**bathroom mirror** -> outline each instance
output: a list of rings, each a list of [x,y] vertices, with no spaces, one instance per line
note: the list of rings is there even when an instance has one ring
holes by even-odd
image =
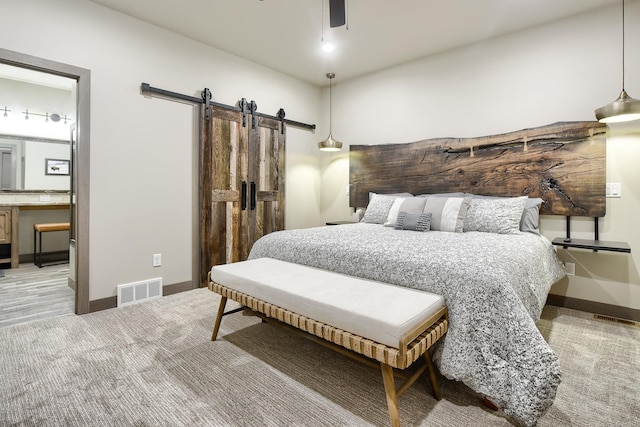
[[[76,80],[5,64],[0,65],[0,191],[70,191],[70,176],[65,174],[48,173],[47,160],[54,159],[62,163],[70,159],[70,150],[69,139],[71,126],[75,117]]]

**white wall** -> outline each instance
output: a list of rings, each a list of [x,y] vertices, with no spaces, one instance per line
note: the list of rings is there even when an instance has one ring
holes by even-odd
[[[70,160],[70,148],[68,144],[46,143],[35,141],[25,141],[24,146],[24,189],[31,190],[39,189],[54,190],[70,190],[70,175],[47,175],[45,172],[45,164],[46,159],[64,160]]]
[[[65,122],[65,116],[75,117],[75,106],[72,102],[71,91],[63,89],[39,85],[10,79],[0,78],[1,109],[0,122],[0,134],[37,137],[68,141],[70,134],[70,121]],[[60,115],[61,121],[55,122],[50,118],[47,122],[46,112],[50,115],[55,113]],[[8,108],[7,117],[4,117],[4,107]],[[25,120],[27,110],[29,114],[29,119]]]
[[[243,97],[257,102],[259,111],[275,115],[279,108],[284,108],[289,119],[314,124],[319,118],[321,90],[316,87],[86,1],[72,0],[0,0],[0,36],[4,48],[85,68],[91,70],[90,286],[90,300],[114,296],[118,284],[162,276],[165,285],[190,281],[192,260],[192,185],[195,160],[194,144],[197,140],[196,109],[190,105],[140,95],[141,82],[172,91],[197,96],[204,87],[210,88],[215,102],[234,104]],[[320,195],[318,158],[315,146],[317,134],[288,126],[287,151],[287,177],[285,218],[287,229],[319,223]],[[153,253],[162,253],[163,266],[156,268],[151,266]]]
[[[621,36],[620,6],[616,6],[478,44],[375,73],[354,80],[336,83],[333,87],[333,135],[346,143],[357,144],[399,143],[437,137],[465,137],[495,134],[562,121],[595,120],[594,109],[613,101],[621,91]],[[563,280],[551,290],[554,294],[640,309],[640,234],[637,230],[637,214],[640,210],[640,189],[636,186],[640,175],[636,164],[640,158],[640,123],[612,126],[607,144],[607,182],[622,182],[622,199],[607,199],[607,214],[600,224],[600,239],[629,242],[632,255],[577,250],[559,251],[561,258],[576,263],[576,276]],[[322,172],[322,214],[325,219],[349,219],[348,197],[345,193],[348,177],[347,150],[325,159]],[[627,21],[626,89],[631,96],[640,98],[640,26],[636,25],[640,20],[640,2],[627,4]],[[565,217],[545,217],[540,225],[544,235],[550,239],[565,235]],[[572,223],[572,237],[593,239],[593,219],[577,220]]]

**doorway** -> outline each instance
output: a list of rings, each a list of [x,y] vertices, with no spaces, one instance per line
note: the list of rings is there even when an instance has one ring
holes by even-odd
[[[89,204],[90,130],[90,71],[82,68],[0,48],[0,63],[60,76],[76,80],[76,118],[75,129],[69,137],[73,146],[71,162],[71,182],[75,184],[70,189],[70,202],[71,218],[74,223],[71,228],[70,241],[70,270],[69,284],[75,291],[75,314],[81,314],[90,313],[89,298]]]

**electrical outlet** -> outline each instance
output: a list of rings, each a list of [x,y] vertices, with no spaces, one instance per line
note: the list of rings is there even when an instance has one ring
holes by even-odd
[[[570,276],[574,276],[575,274],[575,263],[569,262],[565,262],[565,266],[566,274]]]
[[[153,260],[152,265],[153,267],[157,267],[161,266],[162,262],[162,255],[160,254],[153,254]]]

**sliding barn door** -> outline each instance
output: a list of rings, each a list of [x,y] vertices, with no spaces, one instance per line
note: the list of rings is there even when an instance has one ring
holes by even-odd
[[[276,120],[262,117],[257,117],[256,126],[249,129],[248,167],[249,197],[249,207],[246,211],[248,218],[247,236],[243,247],[246,251],[241,252],[242,259],[246,259],[254,242],[262,236],[271,232],[284,229],[284,179],[285,157],[285,136],[280,130],[280,122]]]
[[[284,188],[285,136],[280,130],[281,123],[277,120],[251,115],[243,117],[241,112],[212,107],[210,109],[210,117],[206,118],[206,111],[202,107],[201,128],[201,174],[200,178],[201,216],[201,285],[206,287],[207,273],[213,265],[246,260],[253,243],[263,235],[284,228]]]

